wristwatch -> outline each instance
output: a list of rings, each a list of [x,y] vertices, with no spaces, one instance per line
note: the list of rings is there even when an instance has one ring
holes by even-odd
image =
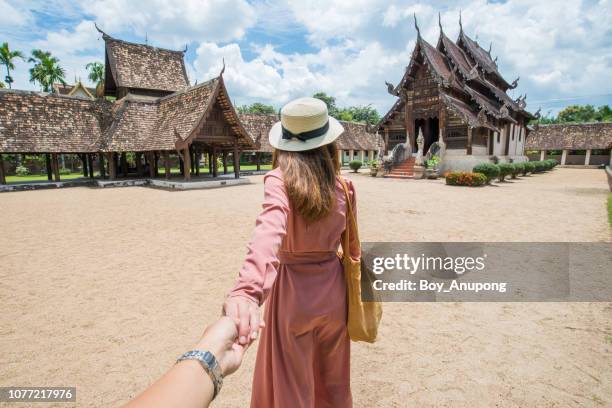
[[[192,350],[183,354],[177,361],[177,363],[186,360],[197,360],[208,374],[213,382],[214,390],[213,400],[217,396],[221,389],[223,382],[223,376],[219,365],[214,355],[210,351]]]

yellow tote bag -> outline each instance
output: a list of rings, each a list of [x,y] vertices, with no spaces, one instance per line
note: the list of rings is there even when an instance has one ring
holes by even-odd
[[[379,325],[382,315],[382,304],[379,302],[363,302],[361,294],[361,247],[359,241],[358,230],[355,215],[352,208],[351,201],[347,185],[343,179],[339,177],[345,193],[347,205],[346,227],[342,237],[342,245],[343,253],[342,260],[347,288],[348,308],[348,318],[347,325],[350,339],[353,341],[362,341],[372,343],[376,340]],[[355,239],[358,243],[359,247],[359,251],[355,259],[350,252],[350,245],[351,239]]]

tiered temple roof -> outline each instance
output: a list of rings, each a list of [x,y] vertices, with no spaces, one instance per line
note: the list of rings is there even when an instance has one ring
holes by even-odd
[[[189,83],[184,62],[184,51],[177,51],[153,47],[148,45],[138,44],[116,39],[98,29],[102,35],[105,42],[105,95],[115,95],[118,88],[161,91],[170,93],[183,90],[189,87]]]
[[[491,58],[490,50],[485,50],[465,33],[461,24],[459,36],[456,43],[449,39],[444,32],[441,24],[436,48],[422,38],[415,17],[415,25],[417,32],[417,38],[410,62],[400,83],[395,87],[387,83],[389,92],[399,98],[390,110],[373,129],[377,130],[389,123],[395,113],[402,111],[405,105],[404,91],[409,83],[415,80],[415,72],[423,62],[427,67],[433,79],[437,83],[440,90],[440,101],[464,118],[466,123],[473,127],[483,127],[498,131],[496,124],[500,119],[516,124],[518,118],[523,118],[527,121],[535,117],[525,110],[525,97],[514,100],[506,93],[508,89],[515,89],[518,78],[511,84],[506,81],[498,71],[496,60]]]
[[[0,152],[7,153],[61,152],[66,153],[174,150],[200,136],[203,124],[212,110],[217,109],[222,113],[232,132],[238,138],[241,149],[253,149],[255,144],[241,124],[238,116],[231,105],[221,75],[207,82],[164,97],[143,100],[129,95],[113,103],[104,99],[88,100],[83,98],[27,91],[0,90]]]

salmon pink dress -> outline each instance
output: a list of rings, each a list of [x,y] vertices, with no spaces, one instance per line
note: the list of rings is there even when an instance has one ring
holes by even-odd
[[[251,408],[289,408],[352,407],[352,400],[350,385],[350,344],[346,325],[347,317],[346,287],[341,262],[337,255],[341,236],[346,224],[346,198],[340,181],[336,182],[337,205],[324,219],[308,224],[292,210],[282,179],[282,173],[278,168],[265,175],[263,210],[257,219],[253,238],[248,246],[248,253],[237,282],[229,296],[244,296],[260,304],[266,301],[263,319],[267,323],[261,334],[254,375]],[[346,179],[354,209],[355,199],[353,184]]]

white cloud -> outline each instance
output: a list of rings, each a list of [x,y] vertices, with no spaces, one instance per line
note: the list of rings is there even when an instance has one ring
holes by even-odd
[[[22,8],[17,5],[13,5],[8,2],[4,0],[0,0],[0,27],[5,28],[21,27],[25,25],[33,22],[33,16],[27,8]]]
[[[82,8],[106,31],[110,33],[132,32],[141,37],[148,36],[151,42],[161,46],[170,47],[181,47],[187,43],[208,41],[219,42],[234,40],[243,37],[247,29],[255,23],[256,18],[254,8],[245,0],[175,0],[171,1],[157,0],[135,0],[131,1],[117,0],[82,1]]]
[[[612,17],[609,0],[559,1],[510,0],[503,2],[476,0],[418,2],[402,0],[316,0],[307,2],[295,0],[206,0],[161,1],[81,0],[80,14],[74,27],[42,34],[43,39],[28,42],[10,41],[28,51],[34,43],[57,54],[69,72],[68,77],[83,76],[84,64],[91,58],[102,59],[103,47],[87,20],[96,20],[104,30],[115,36],[148,36],[150,43],[175,49],[195,41],[197,53],[187,66],[191,78],[202,81],[218,74],[223,56],[227,65],[225,76],[233,99],[242,104],[259,100],[279,106],[291,98],[322,90],[337,97],[342,105],[373,103],[383,114],[395,100],[387,94],[384,79],[397,83],[408,63],[416,35],[412,15],[416,12],[422,36],[434,45],[439,33],[437,12],[441,12],[445,32],[452,39],[457,38],[459,9],[463,9],[463,25],[466,32],[486,47],[493,40],[493,56],[499,56],[499,69],[509,82],[521,74],[519,88],[512,92],[516,96],[528,92],[530,100],[542,100],[612,92],[612,31],[608,25]],[[51,7],[41,0],[13,6],[20,16],[14,21],[25,21],[33,8],[44,8],[46,15],[53,12],[75,16],[75,6]],[[29,21],[26,25],[36,32],[36,23]],[[49,0],[57,6],[67,0]],[[0,18],[5,18],[13,11],[6,11]],[[305,45],[299,38],[303,33]]]

